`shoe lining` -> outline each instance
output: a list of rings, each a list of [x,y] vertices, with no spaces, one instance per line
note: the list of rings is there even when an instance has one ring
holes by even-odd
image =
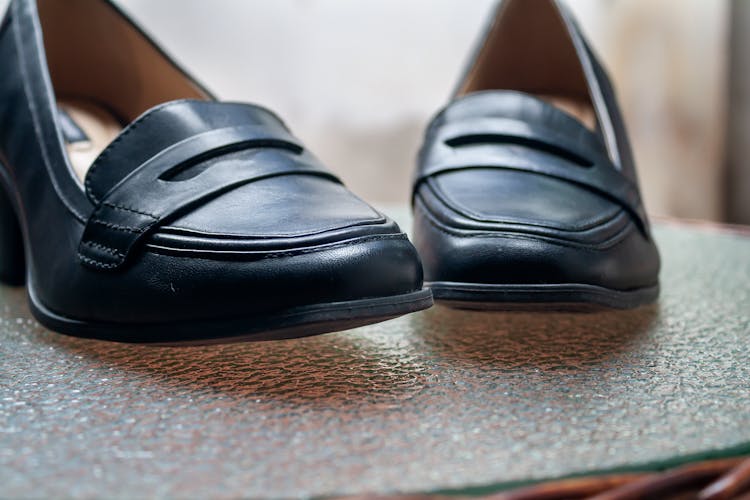
[[[564,97],[548,95],[538,95],[538,97],[559,109],[574,117],[586,127],[591,130],[595,130],[597,126],[597,120],[595,111],[592,105],[579,100]]]
[[[119,135],[123,127],[119,120],[110,112],[102,107],[90,102],[75,100],[58,100],[58,109],[82,132],[80,137],[68,137],[64,132],[63,137],[69,161],[78,179],[83,182],[88,170],[95,160],[114,139]]]
[[[593,131],[597,126],[596,115],[585,75],[566,25],[553,0],[507,0],[498,11],[494,24],[457,94],[461,95],[486,90],[514,90],[535,95],[573,116]]]
[[[82,179],[95,158],[125,125],[149,109],[164,102],[180,99],[194,99],[205,100],[210,98],[194,81],[172,62],[110,3],[104,0],[38,0],[38,8],[50,76],[60,109],[67,113],[90,140],[68,143],[66,148],[77,177]]]

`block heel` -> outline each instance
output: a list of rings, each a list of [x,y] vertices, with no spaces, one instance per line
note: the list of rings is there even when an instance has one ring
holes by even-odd
[[[5,189],[0,186],[0,282],[5,285],[18,286],[23,285],[25,281],[25,262],[23,241],[21,229],[14,209],[10,199]]]

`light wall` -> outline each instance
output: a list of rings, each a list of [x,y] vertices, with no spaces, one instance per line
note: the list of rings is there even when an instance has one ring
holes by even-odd
[[[118,1],[180,61],[224,99],[258,102],[279,112],[295,133],[355,191],[373,202],[407,201],[414,159],[424,125],[448,97],[465,58],[495,0],[122,0]],[[649,211],[683,217],[721,219],[725,115],[727,1],[691,0],[575,0],[570,3],[615,78],[632,137]]]

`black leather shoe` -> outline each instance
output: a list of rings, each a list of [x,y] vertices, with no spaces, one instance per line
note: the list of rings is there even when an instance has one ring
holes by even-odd
[[[659,257],[640,196],[633,159],[624,126],[609,80],[568,12],[554,0],[508,0],[500,6],[451,103],[436,116],[427,131],[414,184],[414,242],[423,260],[426,284],[432,288],[435,299],[451,305],[473,308],[511,308],[520,304],[588,304],[627,308],[654,301],[658,294]]]
[[[42,324],[65,334],[121,341],[166,343],[289,338],[339,330],[384,320],[431,306],[431,292],[422,289],[422,272],[416,251],[395,223],[355,197],[307,152],[273,113],[255,105],[217,102],[168,58],[111,3],[96,0],[13,0],[0,30],[0,171],[4,192],[0,200],[0,276],[7,282],[26,282],[33,312]]]

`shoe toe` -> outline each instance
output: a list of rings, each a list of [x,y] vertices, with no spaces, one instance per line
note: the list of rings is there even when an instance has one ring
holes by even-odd
[[[156,322],[167,323],[256,315],[261,316],[306,306],[405,295],[422,289],[422,268],[416,250],[396,224],[360,200],[339,184],[310,177],[269,178],[227,193],[171,222],[151,235],[143,248],[121,272],[105,273],[84,270],[71,278],[77,289],[91,291],[83,311],[78,307],[78,314],[92,321],[144,323]],[[69,311],[82,303],[81,298],[54,297],[53,301]]]
[[[652,240],[634,223],[630,215],[616,203],[589,190],[564,181],[529,173],[499,170],[469,170],[443,175],[421,189],[415,226],[415,242],[424,260],[426,280],[430,282],[440,281],[497,284],[586,284],[624,290],[653,284],[653,276],[658,275],[658,254]]]

